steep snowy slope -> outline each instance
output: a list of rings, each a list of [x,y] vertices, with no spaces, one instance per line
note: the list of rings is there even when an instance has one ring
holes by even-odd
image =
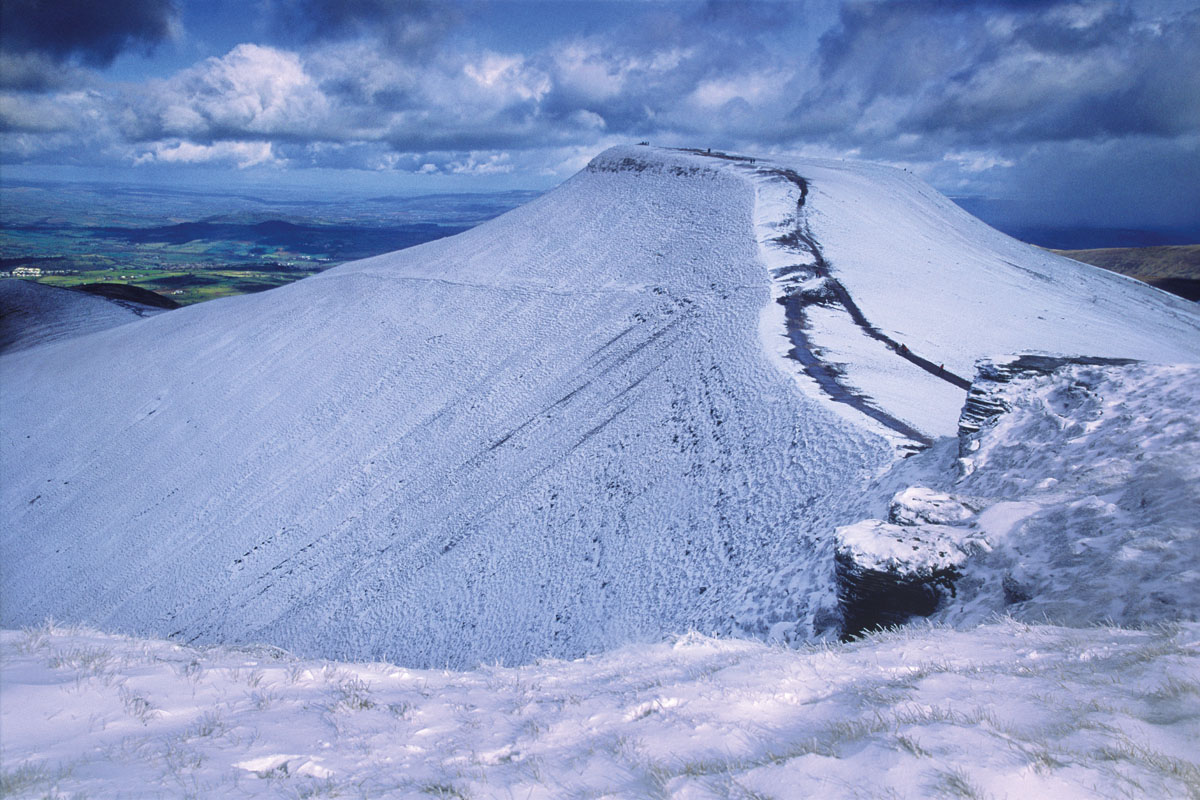
[[[132,322],[141,317],[159,313],[163,310],[138,303],[116,301],[94,295],[16,279],[0,281],[0,352],[22,349]]]
[[[733,165],[754,176],[759,192],[759,237],[776,281],[776,296],[788,304],[787,316],[801,318],[803,338],[824,364],[834,364],[836,382],[871,400],[872,406],[928,435],[952,435],[975,360],[988,355],[1039,349],[1068,354],[1122,356],[1161,362],[1195,361],[1200,350],[1196,305],[1128,279],[1032,248],[985,225],[906,172],[871,164],[811,161],[786,166],[738,160]],[[796,336],[781,346],[778,331],[786,326],[783,311],[775,311],[765,334],[781,351],[795,344]],[[885,419],[886,435],[913,436]],[[799,204],[799,213],[786,213]]]
[[[851,519],[854,495],[903,448],[952,430],[965,392],[954,378],[993,349],[1065,349],[1164,360],[1200,360],[1200,321],[1189,305],[1140,284],[1021,248],[962,215],[906,177],[859,166],[769,164],[635,147],[609,150],[558,190],[463,235],[342,267],[272,292],[209,303],[0,359],[3,393],[3,622],[8,626],[54,617],[201,641],[263,641],[322,656],[388,657],[414,666],[524,660],[543,654],[569,656],[683,629],[804,639],[835,625],[831,532]]]

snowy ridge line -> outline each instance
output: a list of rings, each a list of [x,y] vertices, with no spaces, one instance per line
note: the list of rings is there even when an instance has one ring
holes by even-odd
[[[157,308],[95,294],[14,279],[0,280],[0,353],[14,352],[125,324],[163,313],[166,309]]]
[[[811,305],[837,306],[846,312],[861,332],[885,345],[891,352],[938,378],[964,391],[970,387],[970,381],[913,352],[870,322],[843,284],[835,277],[815,237],[805,229],[802,217],[808,196],[808,181],[792,169],[779,166],[755,166],[758,159],[684,147],[684,152],[733,162],[743,169],[753,166],[754,179],[781,179],[795,186],[799,192],[793,214],[781,221],[781,227],[793,223],[788,231],[773,238],[771,243],[779,249],[791,252],[803,247],[812,257],[813,264],[797,264],[771,269],[771,277],[778,290],[775,300],[785,311],[784,325],[786,334],[793,347],[785,355],[800,364],[804,372],[813,380],[828,399],[847,405],[916,445],[901,443],[900,449],[913,452],[932,445],[932,438],[879,406],[870,396],[847,383],[837,365],[823,360],[808,334],[808,324],[804,310]]]
[[[117,298],[104,298],[111,302],[132,312],[139,317],[147,317],[161,312],[146,306]]]
[[[818,261],[817,266],[818,274],[826,279],[828,288],[862,331],[872,338],[885,344],[897,355],[936,377],[961,389],[968,390],[971,384],[969,380],[953,373],[925,358],[918,355],[868,321],[859,307],[852,299],[842,283],[832,276],[815,242],[806,236]]]
[[[920,356],[870,322],[843,284],[835,277],[821,250],[820,245],[810,233],[805,232],[798,220],[797,226],[791,233],[780,236],[777,240],[780,244],[793,245],[798,241],[803,243],[814,259],[813,271],[824,281],[824,286],[864,333],[888,346],[895,354],[921,368],[933,376],[964,390],[970,389],[971,381],[953,373],[925,358]],[[779,176],[795,184],[800,190],[800,198],[797,204],[797,210],[802,212],[808,195],[807,180],[793,170],[785,168],[760,168],[757,174]],[[808,302],[820,302],[819,298]]]
[[[839,372],[836,367],[821,360],[807,334],[804,312],[806,302],[797,295],[783,295],[778,301],[784,307],[787,335],[793,346],[788,352],[789,357],[801,364],[806,374],[814,380],[830,400],[848,405],[900,435],[917,443],[919,447],[907,448],[916,451],[932,445],[932,439],[901,420],[891,415],[871,402],[868,397],[844,385],[839,379]]]

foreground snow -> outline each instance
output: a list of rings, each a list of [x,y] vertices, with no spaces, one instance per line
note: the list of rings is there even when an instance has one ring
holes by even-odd
[[[787,650],[753,642],[686,636],[664,644],[634,645],[584,660],[456,672],[297,659],[277,649],[193,647],[49,626],[1,633],[2,663],[3,792],[15,797],[90,796],[543,798],[547,797],[1056,797],[1195,797],[1200,781],[1194,746],[1200,738],[1200,625],[1192,623],[1135,630],[1116,628],[1069,629],[1003,620],[968,631],[924,627],[883,634],[850,644]]]

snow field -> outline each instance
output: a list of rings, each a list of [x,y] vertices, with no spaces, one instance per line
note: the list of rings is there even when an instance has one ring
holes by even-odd
[[[0,634],[0,729],[4,730],[2,787],[6,797],[276,797],[467,798],[657,797],[848,798],[1002,797],[1195,797],[1200,780],[1194,745],[1200,738],[1200,625],[1189,623],[1134,630],[1111,627],[1071,629],[1001,620],[967,631],[919,625],[846,644],[784,649],[756,642],[687,635],[666,643],[629,646],[574,662],[547,660],[519,668],[483,667],[469,671],[413,670],[387,664],[303,660],[272,648],[191,647],[48,625]]]

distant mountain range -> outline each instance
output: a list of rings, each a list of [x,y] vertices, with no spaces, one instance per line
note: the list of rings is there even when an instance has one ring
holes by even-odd
[[[182,244],[194,241],[242,241],[306,254],[323,255],[337,259],[359,258],[400,249],[466,230],[469,226],[446,226],[424,223],[394,226],[385,228],[338,225],[327,225],[273,219],[250,223],[240,223],[224,221],[201,221],[142,228],[97,227],[88,229],[89,234],[98,238],[114,238],[133,243],[151,243]]]

